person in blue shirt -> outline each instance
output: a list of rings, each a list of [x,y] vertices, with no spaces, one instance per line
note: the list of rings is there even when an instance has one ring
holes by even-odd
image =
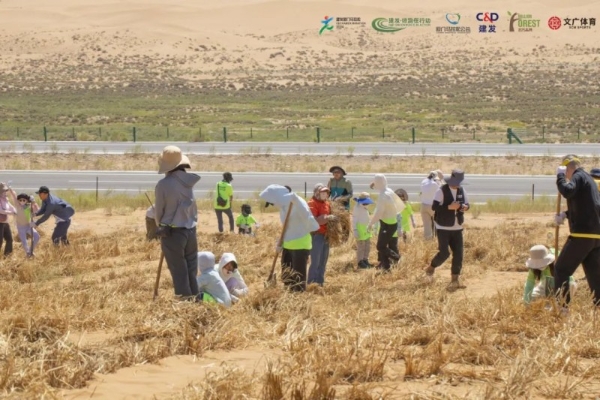
[[[41,186],[37,192],[42,202],[42,206],[35,215],[42,217],[35,221],[31,221],[31,227],[35,229],[36,228],[47,220],[52,216],[55,216],[56,224],[52,236],[53,243],[57,246],[60,244],[68,245],[69,243],[67,235],[71,222],[71,218],[75,212],[72,206],[62,199],[51,194],[49,188],[45,186]]]

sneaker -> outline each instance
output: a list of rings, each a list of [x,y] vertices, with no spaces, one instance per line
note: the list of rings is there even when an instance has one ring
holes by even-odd
[[[358,268],[361,269],[368,269],[369,267],[369,265],[365,263],[365,260],[362,260],[358,262]]]
[[[425,273],[425,279],[427,283],[433,283],[434,279],[434,274],[435,270],[432,266],[428,266],[423,269],[423,270]]]
[[[453,292],[459,289],[464,289],[467,287],[466,286],[461,284],[459,279],[459,275],[452,275],[452,279],[450,283],[447,287],[446,290],[450,292]]]

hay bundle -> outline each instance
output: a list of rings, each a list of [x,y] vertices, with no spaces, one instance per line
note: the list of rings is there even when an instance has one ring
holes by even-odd
[[[330,213],[337,217],[335,220],[327,222],[327,231],[326,236],[328,240],[330,247],[338,246],[345,243],[349,239],[352,228],[351,216],[341,203],[334,201],[330,202]]]

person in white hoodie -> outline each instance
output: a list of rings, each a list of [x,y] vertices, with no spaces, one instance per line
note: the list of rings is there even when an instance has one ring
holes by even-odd
[[[378,259],[379,263],[377,267],[384,272],[390,272],[390,259],[395,262],[400,261],[400,254],[394,250],[397,239],[394,236],[397,231],[397,216],[404,208],[404,204],[400,198],[387,185],[387,180],[384,174],[376,174],[373,184],[373,188],[378,191],[378,198],[375,210],[367,229],[371,231],[376,223],[379,222],[379,230],[377,243]]]
[[[213,298],[218,303],[223,305],[228,308],[232,305],[232,299],[225,283],[215,267],[215,257],[212,252],[204,251],[197,253],[198,267],[200,274],[196,277],[199,293],[198,300],[210,302]]]
[[[281,253],[282,279],[286,288],[292,291],[306,291],[308,257],[312,248],[312,240],[311,233],[319,229],[319,225],[312,213],[306,201],[292,191],[289,187],[273,184],[262,191],[259,196],[270,205],[274,205],[280,208],[280,222],[284,223],[289,206],[294,204],[290,214],[286,231],[283,238],[283,244],[276,244],[276,251]]]
[[[248,295],[249,290],[239,271],[236,256],[232,253],[223,253],[219,262],[215,267],[219,273],[227,288],[231,297],[232,302],[235,303],[242,297]]]
[[[421,183],[421,190],[420,194],[421,202],[421,214],[424,230],[424,236],[425,240],[433,240],[435,230],[434,217],[434,212],[432,208],[435,195],[437,191],[443,183],[443,174],[441,170],[430,171],[428,176]]]

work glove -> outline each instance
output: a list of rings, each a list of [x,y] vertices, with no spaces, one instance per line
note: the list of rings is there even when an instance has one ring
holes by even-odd
[[[328,215],[324,218],[328,221],[334,221],[338,218],[334,215],[330,215],[332,214]]]
[[[560,214],[555,215],[554,220],[555,224],[558,225],[562,225],[567,217],[565,212],[561,212]]]
[[[557,176],[558,175],[562,173],[562,174],[566,174],[567,167],[565,166],[559,166],[556,171]]]

